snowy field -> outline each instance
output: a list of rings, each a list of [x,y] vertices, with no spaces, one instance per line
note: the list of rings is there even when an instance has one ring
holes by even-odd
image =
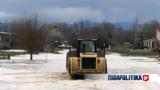
[[[65,61],[67,49],[63,51],[60,51],[60,54],[42,53],[35,55],[34,54],[34,59],[33,61],[29,61],[29,55],[20,55],[12,57],[11,56],[11,60],[0,60],[0,90],[160,90],[160,83],[157,82],[158,79],[160,82],[160,78],[153,78],[153,81],[151,82],[128,81],[109,81],[107,80],[107,76],[106,74],[94,75],[87,75],[85,76],[86,80],[70,80],[70,78],[66,70],[66,65]],[[106,55],[108,68],[108,73],[111,74],[154,74],[152,75],[159,73],[160,75],[160,64],[158,64],[157,60],[153,58],[141,57],[132,57],[122,56],[118,54],[114,53],[110,53],[112,54]]]

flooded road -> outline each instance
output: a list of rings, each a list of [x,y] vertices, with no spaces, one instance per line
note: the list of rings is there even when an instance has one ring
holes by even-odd
[[[85,76],[85,80],[70,80],[70,78],[67,71],[66,70],[66,64],[65,59],[67,50],[63,50],[65,51],[61,51],[61,54],[42,53],[35,55],[34,54],[34,59],[33,61],[29,61],[29,55],[21,55],[13,57],[12,57],[10,61],[6,60],[1,60],[0,63],[0,90],[76,90],[112,90],[137,90],[151,90],[151,89],[155,90],[159,90],[160,86],[157,82],[152,82],[145,83],[141,82],[127,81],[124,82],[120,81],[108,81],[107,78],[107,74],[86,74]],[[127,57],[121,56],[118,54],[109,54],[111,55],[106,55],[108,68],[108,73],[111,74],[126,74],[147,73],[156,73],[160,70],[160,66],[153,58],[141,57]]]

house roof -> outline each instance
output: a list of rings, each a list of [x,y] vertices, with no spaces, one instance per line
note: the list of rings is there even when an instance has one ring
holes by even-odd
[[[12,34],[12,33],[0,31],[0,34]]]
[[[152,39],[143,40],[146,41],[155,41],[157,39],[155,38],[150,38]]]

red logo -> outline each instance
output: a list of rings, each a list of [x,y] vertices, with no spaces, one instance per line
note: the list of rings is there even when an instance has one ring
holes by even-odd
[[[143,81],[149,81],[149,75],[143,75]]]

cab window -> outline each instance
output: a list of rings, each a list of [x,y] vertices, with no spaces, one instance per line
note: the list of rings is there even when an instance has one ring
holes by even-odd
[[[88,52],[95,52],[95,45],[93,41],[82,41],[81,44],[80,48],[81,52],[85,52],[83,51]]]

